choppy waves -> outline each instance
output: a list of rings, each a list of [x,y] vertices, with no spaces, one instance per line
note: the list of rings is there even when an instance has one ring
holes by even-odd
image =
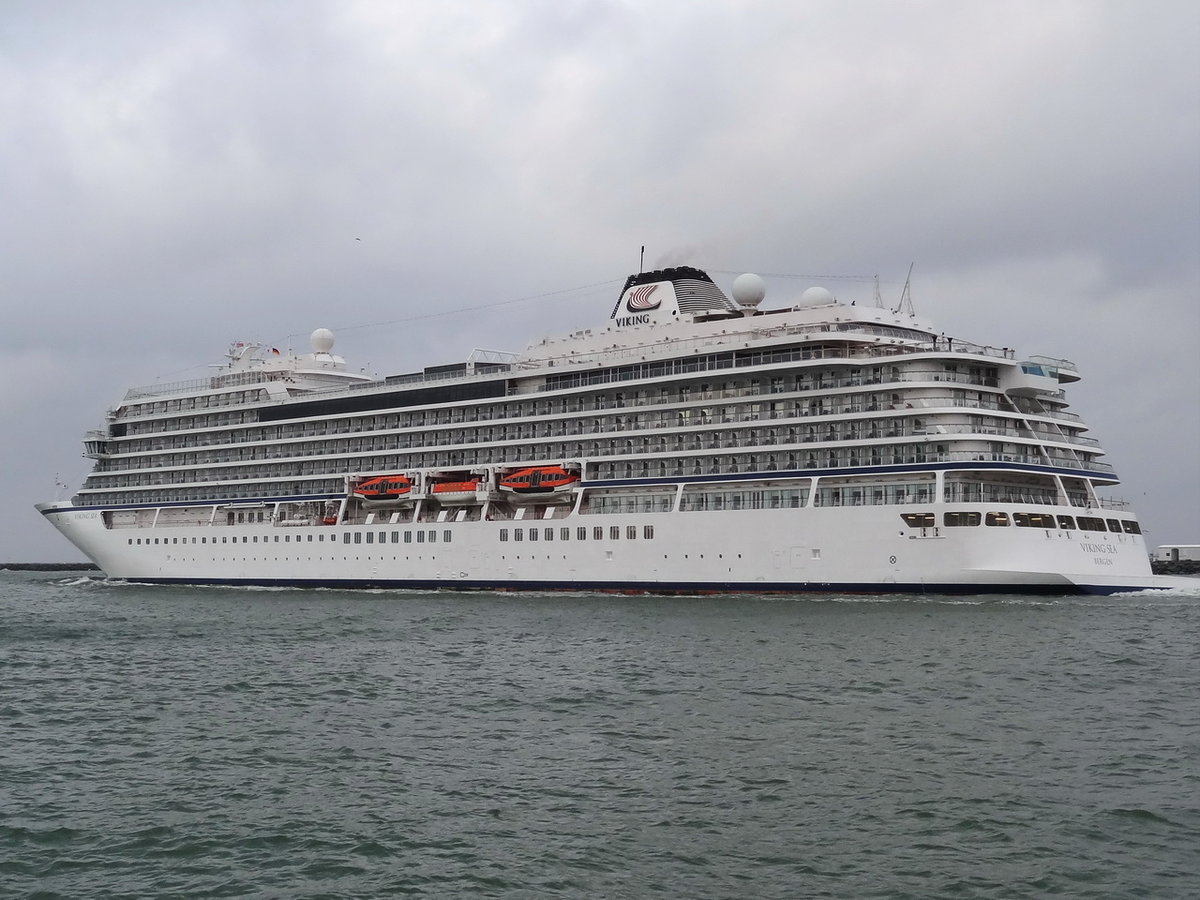
[[[1200,604],[1188,593],[1103,598],[692,598],[166,588],[6,572],[0,579],[0,762],[6,797],[0,808],[0,889],[15,896],[194,896],[1021,897],[1187,896],[1200,876],[1200,698],[1194,661]]]

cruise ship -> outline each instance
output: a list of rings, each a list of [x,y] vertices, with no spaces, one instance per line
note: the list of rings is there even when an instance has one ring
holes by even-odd
[[[42,514],[109,577],[137,582],[325,587],[707,593],[771,592],[1110,593],[1154,586],[1139,520],[1124,504],[1103,496],[1118,480],[1063,390],[1081,378],[1074,363],[949,337],[902,304],[843,302],[816,286],[768,308],[763,278],[741,274],[726,293],[701,269],[680,267],[632,275],[592,328],[538,339],[519,354],[476,350],[463,361],[381,379],[354,371],[334,351],[334,334],[317,328],[307,354],[239,341],[208,378],[132,389],[83,444],[95,467],[72,498],[38,505]]]

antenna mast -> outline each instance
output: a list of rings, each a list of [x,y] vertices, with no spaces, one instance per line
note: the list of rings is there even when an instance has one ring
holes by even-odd
[[[910,264],[907,278],[902,291],[900,302],[893,312],[899,312],[903,310],[911,316],[915,314],[912,303],[910,290],[911,282],[911,275],[915,262]]]
[[[877,273],[874,277],[874,304],[876,308],[882,309],[884,306],[881,295],[879,277]]]

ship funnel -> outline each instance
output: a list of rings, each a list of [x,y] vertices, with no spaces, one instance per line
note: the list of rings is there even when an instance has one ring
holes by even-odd
[[[736,312],[737,308],[704,271],[690,267],[677,267],[632,275],[628,278],[610,318],[618,328],[628,328],[677,320],[680,315],[707,312]]]

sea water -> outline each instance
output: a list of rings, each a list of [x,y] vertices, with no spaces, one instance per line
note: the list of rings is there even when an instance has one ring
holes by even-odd
[[[0,572],[0,896],[370,897],[997,898],[1200,897],[1200,590],[1102,597],[672,597],[507,593],[353,592],[136,586],[90,577]]]

